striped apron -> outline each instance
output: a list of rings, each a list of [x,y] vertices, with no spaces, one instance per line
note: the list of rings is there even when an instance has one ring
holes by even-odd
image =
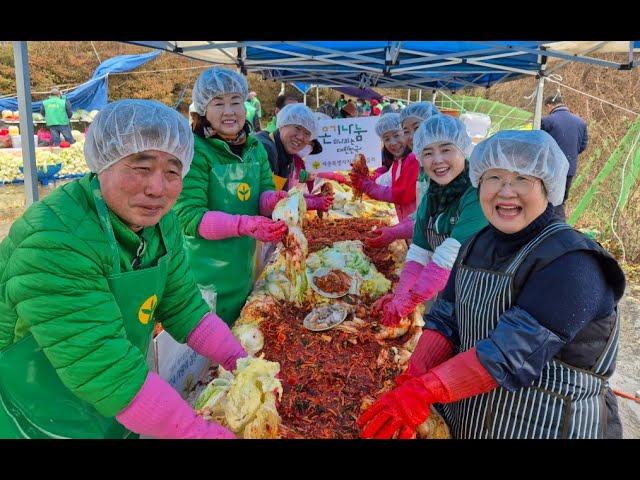
[[[450,427],[454,438],[538,438],[602,438],[606,422],[606,410],[604,397],[611,374],[609,370],[617,355],[620,321],[616,310],[615,325],[604,349],[593,369],[589,370],[580,369],[554,359],[545,365],[540,376],[531,386],[512,392],[500,387],[490,392],[453,403],[438,405],[438,409]],[[530,252],[546,238],[561,230],[572,228],[564,223],[551,223],[540,234],[521,249],[504,271],[490,271],[466,267],[463,263],[468,252],[469,242],[461,254],[455,281],[456,297],[456,311],[460,340],[460,351],[470,350],[478,341],[488,337],[490,331],[496,327],[500,316],[514,304],[512,280],[518,268]]]
[[[443,243],[446,239],[450,237],[450,233],[439,233],[437,227],[438,221],[444,213],[440,213],[437,217],[430,216],[427,222],[423,226],[423,233],[425,238],[433,250],[433,251]],[[449,219],[452,226],[457,222],[459,213]]]

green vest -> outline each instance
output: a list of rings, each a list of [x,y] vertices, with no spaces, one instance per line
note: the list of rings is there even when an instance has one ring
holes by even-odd
[[[55,96],[52,96],[42,102],[45,110],[45,120],[47,126],[68,125],[69,121],[66,110],[66,99]]]
[[[249,123],[249,124],[253,126],[253,123],[254,117],[256,113],[256,108],[248,101],[244,101],[244,105],[247,111],[246,115],[246,119]]]
[[[272,134],[277,130],[276,121],[277,120],[276,116],[273,116],[271,120],[268,124],[264,129],[266,131],[270,134]]]

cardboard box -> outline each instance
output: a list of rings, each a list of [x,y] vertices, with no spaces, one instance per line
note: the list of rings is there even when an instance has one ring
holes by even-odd
[[[152,340],[147,359],[149,367],[165,380],[185,399],[196,383],[207,371],[211,362],[205,357],[198,354],[185,344],[181,344],[174,340],[166,331],[163,331]]]

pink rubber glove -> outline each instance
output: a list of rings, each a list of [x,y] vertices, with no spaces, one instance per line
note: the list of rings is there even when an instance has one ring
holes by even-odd
[[[238,229],[240,219],[240,215],[229,214],[221,211],[208,211],[203,216],[198,228],[198,232],[202,238],[210,240],[217,240],[239,236]]]
[[[128,406],[116,415],[116,420],[128,429],[135,433],[156,438],[169,439],[232,439],[237,438],[231,431],[214,422],[207,421],[197,415],[191,406],[166,382],[154,372],[149,372],[140,390]]]
[[[362,438],[391,438],[398,432],[398,438],[410,438],[414,436],[418,426],[428,419],[430,412],[430,406],[434,403],[450,403],[491,391],[497,387],[497,383],[478,360],[475,347],[467,351],[455,356],[431,370],[427,374],[410,379],[381,397],[356,421],[362,430]]]
[[[393,226],[380,228],[368,233],[365,237],[365,241],[366,245],[372,248],[380,248],[388,245],[395,240],[400,239],[409,239],[413,237],[414,221],[415,220],[408,218]]]
[[[371,176],[371,178],[375,183],[375,180],[388,171],[388,168],[384,166],[380,166],[382,167],[379,167],[375,170],[374,171]]]
[[[281,220],[275,221],[262,216],[253,216],[241,215],[238,227],[239,234],[249,236],[257,240],[264,242],[276,242],[281,240],[287,232],[288,228],[285,222]]]
[[[207,313],[196,327],[192,330],[187,339],[187,345],[200,354],[206,357],[215,363],[222,365],[226,370],[231,371],[235,370],[237,359],[248,356],[246,352],[231,331],[225,322],[216,315],[212,313]]]
[[[320,195],[315,195],[305,194],[304,196],[306,203],[307,210],[315,210],[325,212],[327,212],[333,203],[334,197],[333,195],[326,195],[328,196]]]
[[[386,304],[392,301],[395,294],[406,294],[415,283],[421,272],[423,267],[420,263],[413,261],[406,262],[400,275],[399,280],[396,286],[394,293],[388,293],[376,301],[371,307],[375,310],[384,311]]]
[[[271,217],[271,216],[276,205],[279,201],[287,196],[287,191],[266,191],[261,193],[259,201],[260,214],[266,217]]]
[[[345,184],[349,181],[344,175],[334,172],[320,172],[314,175],[318,176],[316,177],[323,178],[333,180],[341,184]]]
[[[362,191],[372,198],[382,201],[392,202],[392,188],[383,186],[377,184],[365,175],[360,175],[350,171],[350,177],[352,185],[358,190]]]
[[[386,305],[384,315],[381,321],[384,325],[390,326],[397,325],[401,319],[411,313],[418,304],[430,299],[444,288],[449,277],[450,271],[439,266],[432,261],[423,268],[418,278],[409,292],[405,293],[401,292],[397,292],[394,296],[393,301]]]

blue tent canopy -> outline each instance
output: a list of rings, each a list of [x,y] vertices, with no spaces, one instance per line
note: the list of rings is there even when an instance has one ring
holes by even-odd
[[[96,69],[91,79],[66,93],[66,97],[71,104],[73,109],[80,109],[91,110],[103,108],[108,102],[108,89],[107,80],[109,74],[128,72],[133,70],[155,58],[162,52],[158,51],[153,51],[149,53],[138,55],[124,55],[113,57],[101,63]],[[17,97],[0,100],[0,109],[18,110]],[[32,112],[39,112],[42,101],[32,102]]]
[[[331,87],[355,86],[360,87],[439,89],[458,90],[468,87],[489,87],[498,83],[523,77],[539,75],[547,61],[563,61],[582,62],[609,68],[626,69],[634,66],[633,53],[640,49],[640,42],[559,42],[537,41],[254,41],[232,42],[198,41],[155,41],[130,43],[166,50],[196,59],[240,67],[244,71],[252,71],[262,74],[263,78],[284,82],[301,83]],[[618,63],[588,56],[588,54],[600,51],[630,52],[629,63]]]

